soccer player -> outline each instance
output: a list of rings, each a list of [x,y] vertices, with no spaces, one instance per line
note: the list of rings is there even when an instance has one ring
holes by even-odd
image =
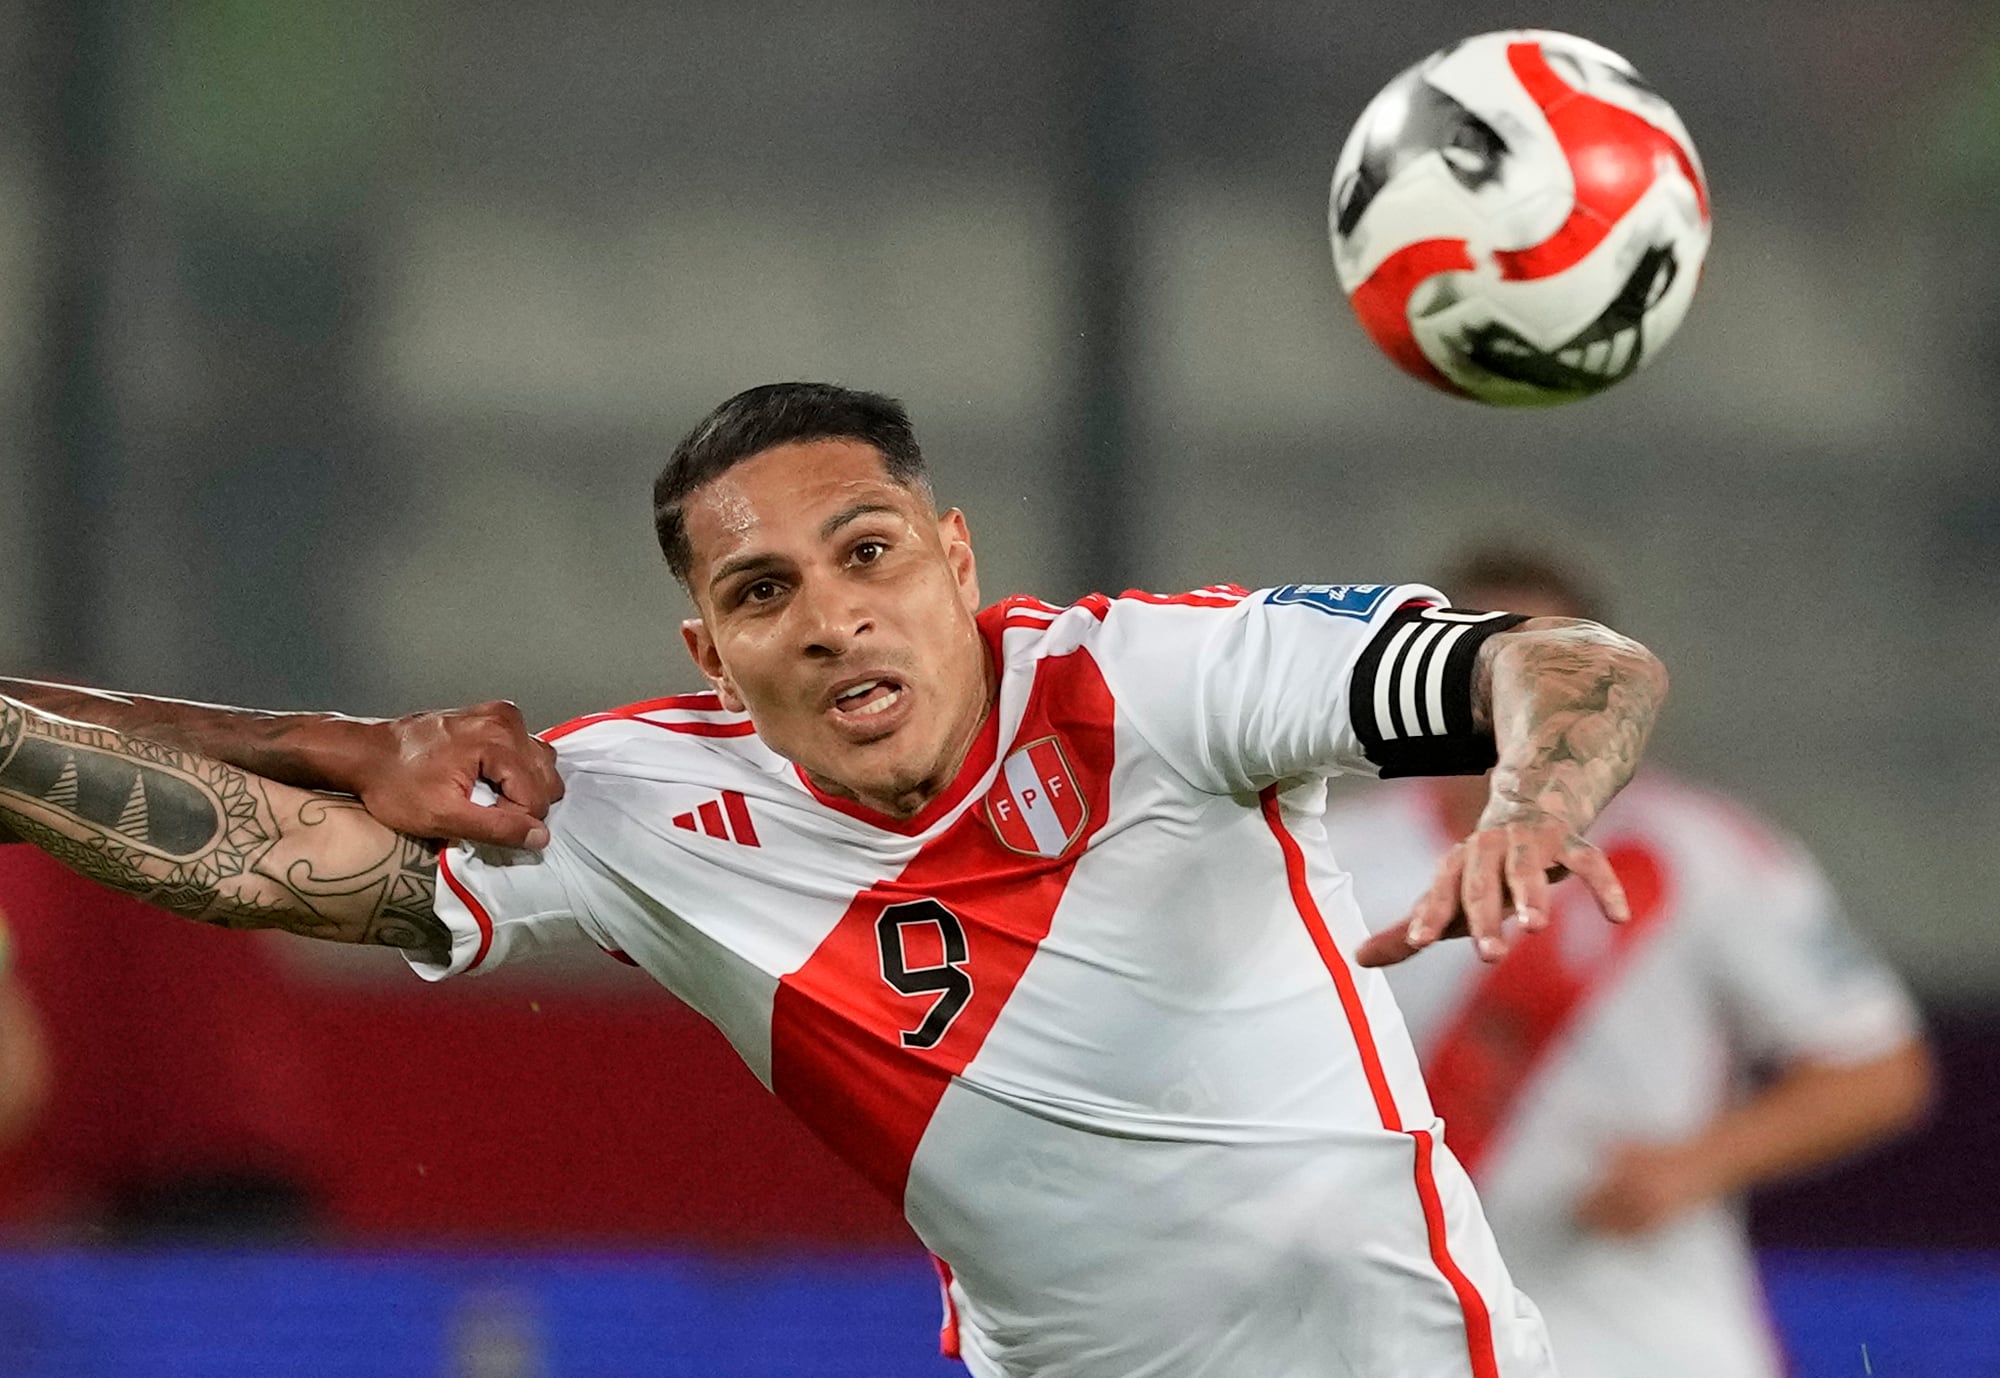
[[[1503,908],[1544,917],[1550,866],[1575,871],[1614,920],[1625,912],[1614,874],[1582,833],[1634,768],[1665,691],[1664,671],[1639,645],[1591,623],[1451,609],[1424,585],[1324,584],[981,605],[964,515],[936,510],[906,413],[889,398],[822,385],[757,387],[720,405],[679,445],[656,486],[655,524],[669,564],[696,604],[683,636],[710,688],[593,715],[551,731],[564,790],[536,850],[457,846],[441,854],[363,811],[243,770],[227,714],[144,708],[199,729],[210,756],[0,704],[0,820],[98,878],[200,918],[401,947],[425,977],[486,970],[558,943],[590,941],[652,974],[717,1025],[756,1074],[852,1165],[900,1203],[945,1280],[948,1344],[979,1377],[1525,1378],[1554,1372],[1537,1312],[1509,1280],[1464,1173],[1444,1147],[1397,1010],[1372,962],[1397,961],[1460,926],[1490,958],[1504,953]],[[1482,770],[1499,762],[1476,836],[1442,869],[1459,901],[1370,943],[1319,825],[1328,775]],[[522,822],[543,802],[526,766],[510,792]],[[310,777],[297,743],[312,725],[283,724],[285,768]]]
[[[1446,951],[1397,969],[1389,978],[1417,1046],[1448,1145],[1472,1175],[1514,1277],[1540,1304],[1566,1371],[1636,1378],[1774,1378],[1783,1370],[1756,1282],[1741,1212],[1743,1190],[1835,1159],[1905,1128],[1925,1105],[1931,1075],[1913,1007],[1896,979],[1850,930],[1824,877],[1802,848],[1732,802],[1649,769],[1606,810],[1593,834],[1622,880],[1632,919],[1616,929],[1588,921],[1575,892],[1556,891],[1550,929],[1494,968]],[[1333,852],[1350,871],[1361,913],[1374,924],[1398,918],[1425,892],[1440,856],[1477,829],[1488,799],[1485,782],[1468,776],[1375,789],[1335,805],[1326,821]],[[1594,598],[1576,575],[1533,551],[1495,547],[1467,555],[1445,581],[1461,597],[1540,616],[1598,616]],[[1767,1069],[1769,1079],[1745,1093],[1752,1068]]]
[[[14,1148],[32,1129],[49,1095],[51,1071],[41,1021],[13,965],[13,945],[4,912],[0,912],[0,1158]]]

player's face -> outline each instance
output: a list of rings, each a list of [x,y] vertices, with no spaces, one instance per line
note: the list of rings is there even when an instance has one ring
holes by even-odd
[[[926,496],[894,482],[876,449],[858,441],[830,439],[781,445],[738,464],[693,494],[683,510],[694,559],[689,578],[701,616],[683,625],[688,648],[727,706],[748,711],[763,741],[804,769],[821,788],[899,817],[913,814],[949,784],[981,726],[990,697],[993,669],[973,618],[979,599],[972,551],[962,513],[936,514]]]

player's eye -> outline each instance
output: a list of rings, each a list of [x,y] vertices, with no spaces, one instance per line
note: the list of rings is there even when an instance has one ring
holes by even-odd
[[[742,589],[741,602],[752,604],[767,602],[779,595],[780,587],[776,581],[767,578],[754,581]]]
[[[864,564],[872,563],[880,559],[887,551],[887,545],[884,541],[870,539],[858,543],[852,553],[852,557],[856,562]]]

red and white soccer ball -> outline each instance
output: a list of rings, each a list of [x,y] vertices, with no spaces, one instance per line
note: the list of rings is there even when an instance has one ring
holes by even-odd
[[[1369,335],[1402,369],[1446,391],[1501,405],[1554,403],[1590,396],[1624,379],[1654,355],[1679,326],[1690,304],[1711,237],[1708,193],[1697,154],[1676,112],[1618,55],[1590,41],[1550,31],[1521,30],[1484,34],[1443,49],[1397,77],[1369,104],[1342,148],[1331,187],[1330,230],[1337,277]]]

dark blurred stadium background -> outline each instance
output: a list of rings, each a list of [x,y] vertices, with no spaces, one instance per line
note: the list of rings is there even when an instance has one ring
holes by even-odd
[[[1546,536],[1600,565],[1624,625],[1664,653],[1677,686],[1659,757],[1750,798],[1816,848],[1868,932],[1925,998],[1945,1064],[1945,1099],[1925,1134],[1757,1203],[1775,1307],[1807,1373],[1997,1372],[2000,1200],[1985,1180],[2000,1149],[2000,728],[1992,685],[2000,665],[2000,15],[1988,0],[1728,0],[1504,6],[1109,0],[799,5],[673,0],[399,4],[384,0],[0,0],[0,641],[6,669],[194,697],[383,714],[508,695],[539,725],[689,684],[674,625],[684,610],[651,544],[647,485],[675,437],[714,400],[757,381],[816,376],[896,392],[911,404],[945,498],[969,509],[990,592],[1424,576],[1466,535]],[[0,1374],[931,1374],[934,1286],[902,1223],[765,1098],[707,1026],[631,972],[596,958],[429,989],[390,958],[86,911],[14,848],[0,889],[56,1052],[56,1101],[37,1138],[0,1168]],[[1390,75],[1452,37],[1524,21],[1579,32],[1625,53],[1679,107],[1708,164],[1718,228],[1704,286],[1678,339],[1646,373],[1587,406],[1497,414],[1428,393],[1375,356],[1336,294],[1323,233],[1326,181],[1348,123]]]

